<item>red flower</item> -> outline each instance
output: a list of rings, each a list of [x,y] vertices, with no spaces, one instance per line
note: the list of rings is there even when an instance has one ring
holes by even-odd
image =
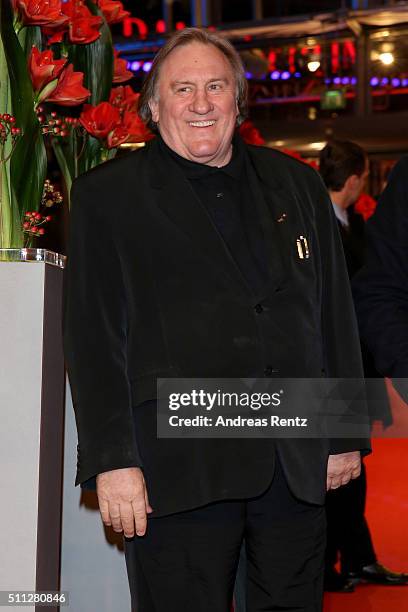
[[[28,66],[33,88],[36,93],[41,91],[49,83],[55,80],[55,86],[47,92],[50,94],[57,86],[57,80],[65,65],[67,60],[63,59],[57,60],[53,58],[53,51],[48,50],[41,52],[33,45],[28,61]]]
[[[52,26],[58,26],[68,21],[67,17],[61,12],[61,0],[14,0],[14,7],[18,12],[24,25],[32,25],[41,26],[45,25]]]
[[[89,134],[97,138],[102,139],[107,137],[109,133],[113,131],[116,126],[120,123],[120,114],[119,110],[107,102],[102,102],[96,106],[88,105],[90,104],[85,105],[80,117],[80,122]]]
[[[83,82],[84,74],[81,72],[74,72],[72,63],[65,68],[60,77],[56,88],[47,100],[48,102],[52,102],[62,106],[73,106],[82,104],[91,94],[89,90],[83,87]]]
[[[114,106],[118,107],[122,111],[130,111],[137,112],[138,101],[140,94],[133,91],[132,87],[128,85],[124,86],[119,86],[111,89],[110,98],[109,102]]]
[[[108,149],[116,148],[117,147],[124,143],[128,141],[129,134],[126,128],[122,125],[118,125],[108,134],[106,144]]]
[[[103,13],[106,20],[108,24],[118,23],[130,15],[130,11],[124,11],[122,2],[111,0],[98,0],[97,4]]]
[[[118,52],[114,50],[114,69],[113,82],[118,83],[125,82],[133,77],[133,73],[127,70],[127,61],[118,57]]]
[[[245,120],[238,129],[243,139],[247,144],[258,145],[264,145],[265,141],[261,135],[259,131],[250,120]]]
[[[154,137],[154,133],[150,132],[136,112],[125,111],[123,116],[122,123],[116,127],[108,136],[107,143],[108,148],[114,148],[126,142],[136,143],[149,141]]]
[[[128,132],[129,136],[127,142],[137,143],[138,142],[144,142],[150,140],[154,137],[154,134],[149,130],[136,112],[125,111],[122,121],[123,125]]]
[[[77,44],[88,44],[97,40],[100,36],[99,27],[103,24],[103,19],[98,16],[94,16],[81,0],[69,0],[62,4],[62,11],[69,19],[69,24],[68,28],[70,42]]]

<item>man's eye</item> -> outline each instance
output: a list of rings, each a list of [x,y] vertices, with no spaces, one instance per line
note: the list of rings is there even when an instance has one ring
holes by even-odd
[[[191,91],[191,87],[185,86],[186,87],[181,87],[177,89],[177,92],[182,93],[189,93]]]
[[[221,84],[217,83],[216,83],[209,85],[209,89],[215,91],[221,90],[222,88]]]

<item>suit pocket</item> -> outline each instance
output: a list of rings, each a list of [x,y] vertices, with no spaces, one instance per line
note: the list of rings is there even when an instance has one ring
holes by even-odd
[[[174,368],[169,368],[165,369],[159,369],[148,372],[140,376],[131,379],[130,382],[132,407],[136,407],[146,401],[150,400],[157,399],[158,395],[157,390],[157,380],[160,378],[175,378],[179,375]]]

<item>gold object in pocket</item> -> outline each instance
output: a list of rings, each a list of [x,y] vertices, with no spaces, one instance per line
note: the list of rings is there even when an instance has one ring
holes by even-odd
[[[296,241],[297,250],[299,258],[300,259],[308,259],[310,256],[310,252],[307,240],[304,236],[299,236]]]

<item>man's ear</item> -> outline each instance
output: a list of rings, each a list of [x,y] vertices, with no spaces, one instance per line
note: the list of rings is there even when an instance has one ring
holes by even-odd
[[[347,178],[344,186],[348,188],[349,189],[353,190],[356,188],[358,181],[359,183],[360,178],[358,175],[354,174],[352,175],[351,175]]]
[[[154,123],[158,123],[159,121],[159,104],[157,99],[156,98],[152,98],[149,102],[149,107],[152,115],[152,119]]]

